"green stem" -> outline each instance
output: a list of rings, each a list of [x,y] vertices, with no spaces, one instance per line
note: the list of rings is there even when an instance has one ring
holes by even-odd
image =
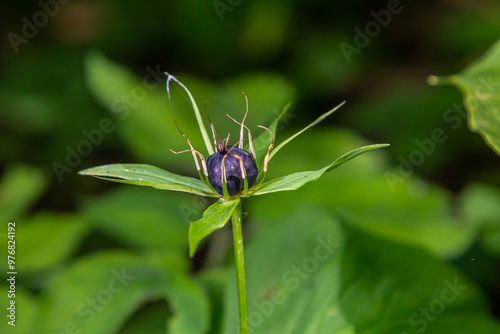
[[[237,288],[238,292],[239,314],[240,330],[240,334],[248,334],[249,331],[248,311],[246,289],[246,279],[244,259],[244,250],[242,230],[241,205],[241,201],[233,211],[232,218],[233,236],[236,268]]]
[[[168,80],[173,80],[179,84],[187,93],[193,108],[199,127],[209,155],[211,155],[215,152],[212,146],[212,142],[209,137],[205,127],[199,110],[193,96],[187,87],[175,77],[167,72],[164,73],[168,76],[167,83],[168,88]]]

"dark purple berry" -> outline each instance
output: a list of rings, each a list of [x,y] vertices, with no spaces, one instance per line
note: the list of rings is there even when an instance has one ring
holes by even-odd
[[[240,165],[240,160],[235,156],[239,156],[243,162],[248,182],[248,188],[252,187],[256,181],[258,173],[257,167],[255,161],[250,153],[242,149],[234,147],[235,148],[223,148],[210,156],[207,161],[208,177],[209,181],[212,186],[219,194],[223,195],[222,168],[223,159],[225,165],[227,185],[228,192],[230,196],[236,195],[244,189],[244,182]]]

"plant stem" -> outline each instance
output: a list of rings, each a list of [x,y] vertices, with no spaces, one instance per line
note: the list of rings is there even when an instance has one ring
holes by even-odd
[[[241,202],[240,202],[233,212],[232,217],[233,236],[234,244],[235,260],[237,284],[239,311],[240,334],[248,334],[249,331],[248,311],[246,289],[246,279],[244,257],[244,248],[242,231]]]
[[[212,146],[212,142],[209,137],[205,127],[199,110],[197,104],[188,88],[174,76],[166,72],[164,73],[168,75],[167,80],[167,90],[169,93],[168,86],[169,80],[173,80],[179,84],[187,93],[193,108],[199,127],[209,155],[211,155],[215,152]]]

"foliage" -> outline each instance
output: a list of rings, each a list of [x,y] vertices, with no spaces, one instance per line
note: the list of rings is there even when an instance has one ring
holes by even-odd
[[[500,103],[500,39],[482,58],[459,74],[446,77],[429,77],[429,82],[433,84],[453,84],[462,90],[464,97],[464,102],[467,107],[469,114],[469,125],[472,131],[479,132],[483,137],[487,143],[496,153],[500,155],[500,135],[499,131],[500,117],[500,111],[498,107]]]
[[[457,333],[470,333],[472,329],[485,333],[495,333],[499,326],[484,314],[487,307],[481,292],[459,272],[426,253],[412,247],[394,243],[371,236],[317,207],[301,206],[279,219],[269,228],[259,230],[259,234],[248,247],[249,291],[251,326],[257,333],[355,333],[359,332],[384,333],[416,333],[425,331],[429,333],[442,333],[450,331]],[[225,331],[230,332],[235,326],[236,312],[231,306],[235,301],[235,286],[231,283],[226,299]],[[428,309],[427,317],[418,311],[424,308]],[[433,268],[432,272],[421,268]]]
[[[206,98],[210,117],[224,134],[240,130],[225,114],[240,120],[246,111],[242,90],[250,98],[248,125],[253,131],[258,124],[269,125],[279,144],[322,116],[321,112],[348,100],[334,115],[291,142],[271,160],[265,182],[303,171],[315,171],[355,148],[388,141],[392,147],[362,155],[294,192],[286,191],[243,199],[251,323],[255,333],[388,333],[499,333],[500,193],[498,157],[483,141],[495,143],[498,125],[491,111],[498,107],[498,99],[475,102],[476,88],[485,82],[496,92],[500,12],[498,3],[430,2],[402,2],[403,10],[376,34],[347,61],[338,44],[356,42],[356,31],[375,21],[373,13],[385,13],[387,2],[243,1],[219,15],[213,1],[146,2],[109,0],[59,3],[57,12],[15,51],[8,38],[4,38],[0,79],[0,226],[15,220],[17,232],[16,328],[0,321],[0,333],[121,333],[236,333],[234,268],[229,252],[231,235],[227,225],[199,243],[193,260],[189,258],[189,223],[201,219],[205,210],[215,203],[198,180],[190,154],[173,155],[169,150],[182,151],[186,145],[170,117],[174,117],[197,149],[205,146],[185,92],[172,86],[169,99],[164,87],[167,69],[181,78],[201,106]],[[197,195],[119,184],[114,185],[76,174],[80,170],[106,163],[159,165],[161,178],[166,170],[193,180]],[[23,35],[23,25],[42,10],[38,2],[19,0],[3,4],[3,32]],[[441,83],[453,83],[464,93],[465,108],[455,87],[428,87],[425,75],[457,73]],[[331,235],[335,248],[324,261],[313,262],[319,238]],[[449,303],[442,299],[444,288],[456,282],[467,287]],[[271,136],[265,131],[253,133],[262,158]],[[9,288],[5,269],[1,272],[0,299],[5,306]],[[123,270],[134,278],[121,285],[112,279]],[[6,229],[0,230],[0,256],[6,257]],[[429,143],[435,130],[443,130],[443,141]],[[480,131],[481,136],[470,132],[466,121]],[[429,321],[419,313],[423,307],[429,309]]]

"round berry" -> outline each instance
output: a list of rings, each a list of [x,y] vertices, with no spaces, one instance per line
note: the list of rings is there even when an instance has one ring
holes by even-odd
[[[209,181],[212,186],[219,194],[223,195],[222,168],[222,164],[224,159],[228,192],[231,196],[236,195],[244,189],[244,180],[242,175],[240,159],[242,160],[246,175],[249,189],[255,184],[258,173],[257,167],[255,161],[249,152],[235,147],[233,148],[230,147],[219,150],[210,156],[207,161],[208,177]],[[239,160],[236,156],[240,158]]]

